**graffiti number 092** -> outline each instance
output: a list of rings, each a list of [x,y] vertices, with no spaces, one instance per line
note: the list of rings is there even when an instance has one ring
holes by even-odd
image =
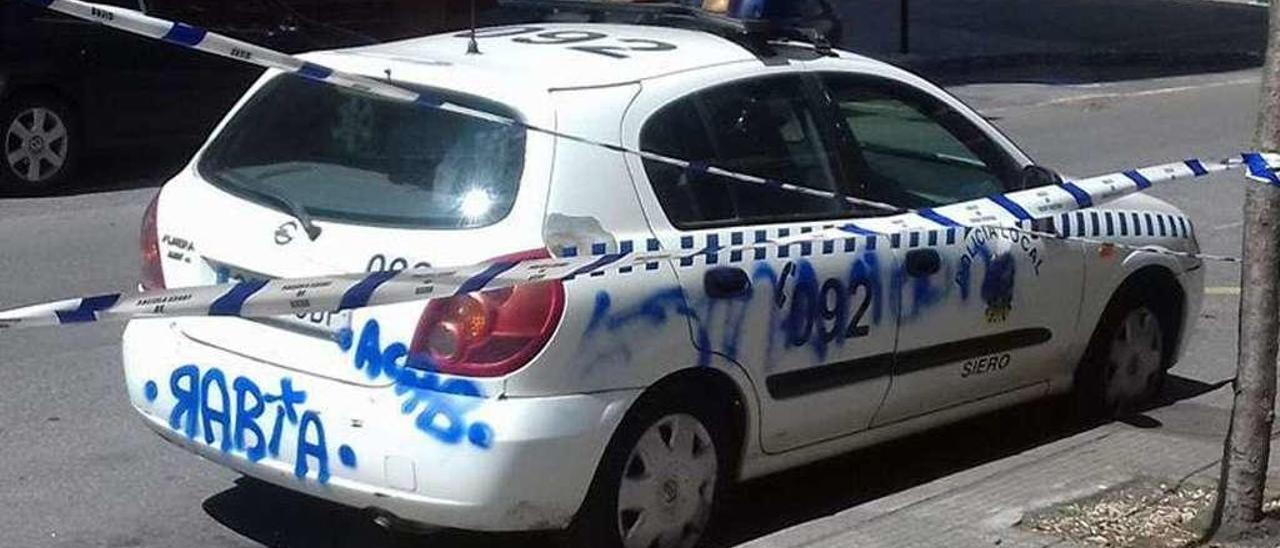
[[[784,320],[788,343],[793,346],[801,346],[809,342],[816,331],[824,344],[839,338],[846,339],[865,337],[870,334],[870,327],[863,322],[870,307],[873,293],[870,281],[865,279],[853,279],[848,286],[838,278],[828,278],[819,286],[811,271],[799,273],[796,263],[791,262],[784,266],[775,289],[774,302],[778,310],[789,308]],[[796,281],[791,286],[790,298],[787,294],[788,282],[793,277]]]

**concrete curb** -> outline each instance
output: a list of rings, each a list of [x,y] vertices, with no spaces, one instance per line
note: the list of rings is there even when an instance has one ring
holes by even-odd
[[[1110,423],[851,508],[744,543],[741,548],[773,548],[867,546],[906,548],[943,545],[972,547],[991,546],[1036,547],[1074,545],[1069,541],[1018,528],[1025,515],[1065,502],[1081,499],[1142,477],[1171,481],[1212,482],[1222,450],[1216,422],[1202,420],[1207,406],[1200,402],[1189,400],[1150,412],[1157,427]],[[1280,462],[1272,461],[1272,478],[1280,473]],[[1228,412],[1214,407],[1214,415]]]
[[[839,512],[830,516],[801,524],[741,545],[737,548],[795,548],[825,544],[861,525],[900,514],[907,514],[930,502],[990,480],[1084,448],[1114,435],[1120,426],[1113,423],[1041,446],[1008,458],[995,461]],[[1095,485],[1078,492],[1078,498],[1095,493],[1105,487]],[[1009,527],[1020,520],[1023,509],[1013,509],[1019,517],[1013,523],[1002,524]],[[1126,473],[1114,479],[1117,483],[1131,479]],[[1046,501],[1046,506],[1055,503],[1059,497]],[[998,513],[1008,515],[1008,509]]]

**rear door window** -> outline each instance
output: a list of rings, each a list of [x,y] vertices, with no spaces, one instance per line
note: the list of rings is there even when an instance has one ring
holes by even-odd
[[[877,78],[853,75],[825,74],[823,79],[839,112],[848,137],[855,149],[851,168],[869,198],[911,208],[940,206],[1013,190],[1018,166],[989,136],[941,100],[907,85]]]
[[[842,193],[838,176],[822,132],[819,112],[808,98],[804,81],[798,76],[772,76],[718,86],[675,101],[651,116],[641,132],[641,146],[643,150],[831,193]],[[845,210],[842,199],[809,195],[764,185],[742,182],[696,170],[689,170],[647,159],[645,171],[669,220],[678,227],[705,227],[806,220],[837,217]]]
[[[198,164],[201,174],[221,188],[273,208],[286,201],[318,219],[365,224],[429,228],[472,228],[492,224],[505,217],[514,203],[524,163],[525,134],[523,129],[412,104],[395,102],[290,75],[281,75],[265,85],[218,135]],[[515,119],[515,113],[502,106],[480,99],[432,90],[450,102]]]

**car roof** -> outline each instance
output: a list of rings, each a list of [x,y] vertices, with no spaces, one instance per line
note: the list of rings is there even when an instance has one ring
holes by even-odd
[[[755,55],[739,44],[708,32],[656,26],[586,23],[537,23],[537,24],[479,29],[479,54],[467,54],[468,32],[454,32],[363,47],[338,50],[340,54],[382,58],[406,63],[436,66],[449,65],[468,70],[503,75],[511,80],[546,89],[597,87],[637,81],[673,73],[729,63],[759,61]],[[561,39],[579,36],[566,31],[584,31],[603,34],[603,38],[586,41],[555,44],[533,43],[529,41],[551,42],[556,40],[537,37],[541,33],[562,32]],[[540,31],[486,38],[485,35],[501,34],[503,29],[534,28]],[[626,51],[626,47],[645,48],[665,47],[654,42],[672,45],[674,49],[659,51]]]

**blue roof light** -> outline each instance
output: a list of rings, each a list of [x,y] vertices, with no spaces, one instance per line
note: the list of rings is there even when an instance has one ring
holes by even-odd
[[[761,20],[794,18],[800,14],[798,8],[801,2],[794,0],[684,0],[683,4],[736,19],[743,20]]]
[[[738,19],[765,19],[766,12],[769,2],[762,0],[737,0],[730,2],[728,15]]]

